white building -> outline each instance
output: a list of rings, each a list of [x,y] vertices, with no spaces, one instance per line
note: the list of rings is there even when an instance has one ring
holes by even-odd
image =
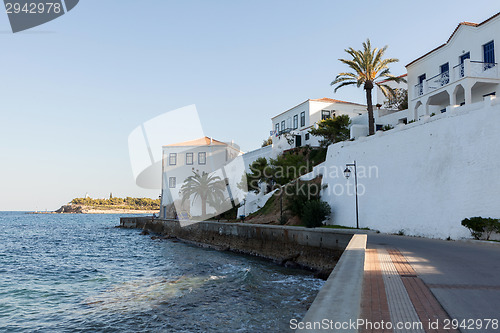
[[[341,115],[347,115],[351,118],[357,117],[367,112],[365,105],[337,100],[328,98],[322,98],[320,99],[309,99],[286,111],[272,118],[273,138],[273,150],[276,154],[288,149],[307,145],[314,146],[319,146],[319,138],[309,134],[309,129],[321,120]]]
[[[208,137],[203,137],[196,140],[162,146],[162,195],[160,215],[162,218],[171,217],[173,212],[167,212],[168,206],[174,203],[178,214],[184,212],[194,216],[201,215],[200,204],[195,200],[191,200],[182,204],[181,188],[185,180],[195,172],[201,175],[204,171],[209,174],[214,173],[222,179],[228,178],[221,169],[241,154],[240,148],[232,143],[226,143],[218,141]],[[208,207],[207,213],[210,213],[210,207]]]
[[[494,48],[500,41],[500,12],[480,24],[466,22],[460,23],[450,37],[447,42],[415,60],[407,65],[409,93],[409,112],[413,120],[417,120],[424,116],[446,112],[448,106],[462,105],[482,101],[484,97],[495,95],[498,89],[500,78]]]

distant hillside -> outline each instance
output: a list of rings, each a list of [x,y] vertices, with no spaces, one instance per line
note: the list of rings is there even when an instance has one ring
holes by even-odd
[[[63,206],[54,212],[59,213],[110,213],[141,212],[147,213],[158,212],[160,208],[160,199],[142,198],[134,198],[130,197],[122,198],[113,197],[108,199],[78,198],[71,200],[69,204]]]

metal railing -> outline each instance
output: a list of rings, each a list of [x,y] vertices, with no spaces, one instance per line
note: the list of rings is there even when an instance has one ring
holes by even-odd
[[[453,67],[453,70],[456,78],[463,78],[465,75],[465,66],[464,62]]]
[[[450,73],[449,71],[445,71],[427,80],[427,85],[429,89],[437,89],[445,85],[449,84],[450,80]]]
[[[423,95],[423,83],[418,83],[420,84],[415,85],[415,94],[418,96]]]
[[[488,78],[498,78],[498,68],[496,63],[490,63],[475,61],[470,61],[470,76]]]

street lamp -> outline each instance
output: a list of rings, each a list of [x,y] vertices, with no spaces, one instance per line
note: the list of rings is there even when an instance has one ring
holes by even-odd
[[[359,229],[359,224],[358,209],[358,205],[357,178],[357,172],[356,161],[354,161],[354,162],[350,164],[346,164],[346,168],[344,171],[344,177],[345,175],[346,179],[350,179],[349,178],[351,174],[351,170],[350,167],[354,167],[355,186],[356,206],[356,228]]]

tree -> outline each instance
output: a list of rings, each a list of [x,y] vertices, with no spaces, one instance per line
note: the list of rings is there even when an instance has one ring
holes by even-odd
[[[261,146],[261,147],[265,147],[271,145],[272,145],[272,137],[270,137],[266,140],[264,140]]]
[[[407,89],[401,88],[395,88],[394,91],[394,96],[388,96],[388,101],[385,102],[384,105],[387,109],[392,110],[399,110],[399,111],[408,109],[408,93]]]
[[[181,188],[182,200],[182,204],[193,196],[193,203],[198,197],[201,200],[202,216],[206,216],[206,207],[207,203],[222,202],[226,199],[224,195],[225,188],[225,184],[219,176],[211,176],[207,173],[203,171],[201,175],[197,172],[193,170],[193,175],[186,178]]]
[[[390,72],[388,65],[400,61],[394,58],[383,59],[384,54],[388,46],[386,46],[381,49],[376,48],[372,50],[369,38],[363,45],[363,50],[355,50],[351,47],[345,50],[353,59],[340,59],[338,60],[347,65],[353,72],[349,72],[339,73],[331,84],[331,86],[336,85],[334,92],[336,92],[339,88],[350,85],[355,85],[359,88],[362,84],[366,94],[369,123],[369,135],[375,134],[372,98],[372,92],[374,85],[378,86],[386,97],[394,96],[394,90],[386,83],[391,81],[398,82],[407,82],[404,78],[393,76]],[[375,82],[380,79],[384,79],[384,83]]]
[[[321,147],[326,147],[334,143],[347,140],[350,138],[350,133],[349,126],[351,122],[347,115],[342,115],[332,118],[326,119],[319,122],[317,128],[313,128],[309,130],[309,133],[314,136],[323,137],[323,140],[320,140]]]
[[[248,191],[253,191],[257,194],[260,190],[260,183],[270,183],[269,181],[273,173],[271,166],[268,163],[268,159],[262,157],[255,160],[250,166],[250,173],[246,174],[247,187]]]

